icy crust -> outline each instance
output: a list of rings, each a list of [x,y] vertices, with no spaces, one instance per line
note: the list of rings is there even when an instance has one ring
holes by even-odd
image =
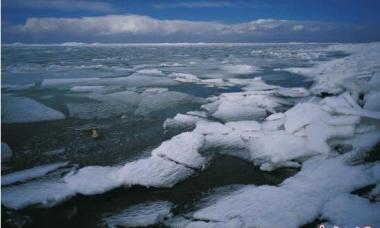
[[[108,225],[106,226],[114,228],[119,227],[144,227],[153,225],[162,222],[166,219],[170,218],[172,216],[171,211],[174,205],[170,202],[166,201],[155,201],[151,202],[148,202],[135,205],[128,208],[124,210],[117,214],[104,218],[103,221]]]
[[[13,184],[19,182],[24,182],[28,180],[46,175],[46,174],[62,167],[68,166],[69,162],[59,162],[57,163],[47,164],[20,171],[17,171],[9,174],[3,175],[2,174],[1,181],[1,185],[8,185]]]
[[[299,173],[292,177],[285,180],[280,186],[258,186],[248,185],[226,196],[220,198],[211,205],[193,212],[187,223],[186,227],[227,227],[232,221],[239,222],[238,227],[282,227],[284,223],[288,227],[298,227],[302,225],[313,221],[323,210],[324,205],[331,199],[342,193],[349,192],[377,181],[372,174],[370,166],[363,165],[357,166],[352,166],[347,164],[347,159],[343,156],[324,160],[312,160],[305,163]]]
[[[380,227],[380,203],[369,203],[368,199],[353,195],[349,194],[343,194],[335,197],[329,200],[324,206],[322,210],[322,218],[326,219],[332,224],[336,225],[340,227],[355,227],[359,225],[366,225],[372,227]]]
[[[36,122],[45,121],[65,119],[65,115],[58,111],[44,105],[36,101],[29,98],[23,97],[10,96],[6,96],[2,101],[2,123],[19,123]]]

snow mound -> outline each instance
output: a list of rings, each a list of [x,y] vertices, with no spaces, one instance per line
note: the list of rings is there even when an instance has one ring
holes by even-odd
[[[135,205],[128,208],[115,215],[104,218],[104,220],[108,227],[144,227],[153,225],[162,222],[166,219],[172,217],[171,210],[174,205],[167,201],[154,201],[152,202],[148,202]]]
[[[7,96],[3,99],[2,110],[2,123],[19,123],[36,122],[56,120],[64,119],[65,115],[60,112],[48,107],[29,98],[23,97]]]
[[[182,114],[178,113],[180,114],[178,114],[172,118],[170,118],[166,119],[163,125],[163,128],[166,129],[171,128],[175,129],[182,128],[190,128],[195,127],[196,123],[199,121],[201,121],[205,119],[197,116]]]

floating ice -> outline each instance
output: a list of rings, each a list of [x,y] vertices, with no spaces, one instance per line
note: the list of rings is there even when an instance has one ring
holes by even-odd
[[[73,172],[66,175],[63,179],[69,189],[76,193],[79,193],[85,195],[89,195],[100,194],[120,186],[120,183],[116,179],[115,173],[118,171],[118,167],[110,167],[92,166],[88,166]]]
[[[19,123],[36,122],[45,121],[65,119],[65,115],[60,112],[48,107],[29,98],[24,97],[6,96],[6,98],[2,99],[3,104],[2,105],[2,123]]]
[[[222,70],[228,73],[233,74],[251,74],[256,72],[260,69],[258,67],[242,64],[237,64],[235,65],[225,65],[221,67]]]
[[[163,126],[165,129],[170,128],[174,128],[172,129],[179,128],[188,128],[195,127],[195,126],[198,121],[205,120],[202,118],[197,116],[191,115],[187,115],[178,113],[175,117],[167,119],[165,121],[163,125]]]
[[[218,223],[218,227],[224,227],[234,219],[239,218],[240,227],[281,227],[284,223],[289,227],[298,227],[302,225],[313,221],[319,214],[325,202],[335,196],[365,186],[374,182],[374,180],[370,173],[367,166],[348,166],[342,156],[334,159],[309,161],[303,166],[301,171],[293,177],[289,178],[279,186],[255,186],[249,185],[234,192],[227,196],[221,198],[211,205],[195,211],[188,221],[189,226],[197,224],[201,227],[208,227],[205,223],[200,224],[196,221],[205,221],[213,223]]]
[[[170,75],[169,73],[169,77],[175,78],[176,81],[183,82],[189,82],[193,83],[195,82],[199,82],[201,81],[196,75],[184,73],[171,73]]]
[[[70,90],[73,92],[90,92],[100,90],[104,88],[104,86],[73,86]]]
[[[267,114],[265,110],[263,108],[246,105],[239,104],[235,102],[231,101],[223,101],[219,106],[216,112],[215,112],[211,115],[213,116],[224,121],[228,121],[249,120],[256,120],[264,118]]]
[[[44,207],[51,207],[60,203],[72,197],[75,193],[63,182],[59,180],[50,179],[48,180],[34,181],[28,182],[24,184],[18,185],[2,188],[2,204],[6,207],[11,208],[17,210],[24,208],[31,205],[36,205]]]
[[[141,74],[156,75],[161,76],[163,75],[162,71],[161,71],[158,69],[141,69],[143,70],[138,70],[137,73]]]
[[[288,97],[305,97],[310,95],[309,91],[304,88],[278,88],[277,90],[276,88],[276,93],[281,96]]]
[[[4,143],[1,143],[1,160],[4,161],[10,159],[13,155],[12,151],[8,144]]]
[[[154,201],[152,202],[148,202],[135,205],[128,208],[115,215],[110,216],[105,218],[104,220],[108,227],[144,227],[153,225],[161,222],[165,219],[172,217],[171,210],[174,205],[172,203],[165,201]]]
[[[195,172],[191,169],[187,168],[184,166],[176,163],[156,156],[153,156],[148,158],[135,161],[127,164],[122,167],[117,173],[117,179],[126,186],[136,185],[140,185],[148,187],[171,187],[182,180],[185,179]]]
[[[167,159],[186,166],[197,169],[201,168],[205,164],[206,160],[203,156],[202,157],[199,153],[200,148],[204,145],[204,136],[198,133],[192,132],[186,132],[176,136],[171,139],[164,142],[157,148],[152,151],[152,156],[158,156],[163,157]]]
[[[327,219],[330,223],[340,227],[354,227],[359,226],[380,227],[380,203],[370,203],[367,199],[357,196],[349,194],[343,194],[335,197],[328,201],[324,206],[322,210],[322,218]]]
[[[28,180],[43,176],[50,172],[65,166],[69,164],[69,162],[57,162],[59,163],[55,163],[38,166],[28,169],[14,172],[9,174],[3,175],[2,174],[1,181],[1,185],[8,185],[19,182],[24,182]]]
[[[380,111],[380,91],[370,91],[365,97],[365,102],[364,109],[375,111]]]
[[[225,125],[233,129],[233,130],[244,131],[257,131],[261,130],[261,128],[260,124],[256,121],[236,121],[234,122],[227,122]]]

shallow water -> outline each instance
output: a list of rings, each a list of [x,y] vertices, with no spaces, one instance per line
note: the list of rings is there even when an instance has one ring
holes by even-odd
[[[65,114],[66,119],[41,122],[2,124],[2,142],[9,144],[13,152],[13,158],[3,164],[2,174],[57,161],[69,161],[80,166],[120,164],[150,155],[151,150],[165,140],[179,133],[165,130],[161,127],[165,119],[186,111],[199,110],[205,98],[222,93],[241,91],[241,86],[209,86],[190,83],[180,83],[170,79],[170,82],[162,81],[155,85],[153,81],[158,78],[168,80],[170,73],[187,73],[195,75],[202,79],[228,78],[240,78],[245,79],[260,77],[269,84],[279,85],[285,87],[308,87],[311,83],[310,78],[280,70],[283,68],[312,66],[316,61],[323,61],[344,56],[341,52],[329,52],[324,49],[325,44],[268,44],[264,45],[233,46],[143,46],[139,47],[119,46],[84,47],[72,46],[5,46],[2,51],[2,72],[3,94],[27,97]],[[165,200],[175,203],[176,207],[173,214],[182,213],[193,208],[197,201],[214,187],[236,184],[278,184],[287,177],[294,174],[297,170],[281,169],[271,173],[261,171],[250,163],[228,156],[219,156],[214,159],[209,167],[170,189],[148,189],[140,187],[134,187],[130,189],[118,189],[102,195],[87,197],[80,196],[52,209],[26,209],[19,212],[5,211],[5,217],[2,221],[4,227],[8,226],[19,217],[28,216],[32,222],[27,223],[34,227],[87,227],[102,226],[102,218],[106,215],[118,212],[129,206],[151,200]],[[54,84],[46,88],[41,81],[48,79],[76,79],[87,78],[81,85],[104,86],[104,90],[90,92],[75,92],[69,89],[77,83]],[[144,79],[136,83],[113,83],[112,79],[129,77],[141,69],[159,69],[163,74],[145,77],[137,76]],[[170,101],[163,95],[160,101],[154,93],[149,97],[146,89],[158,87],[184,94],[184,99]],[[223,71],[222,65],[236,66],[241,64],[258,67],[260,70],[251,73],[237,74]],[[131,91],[134,95],[123,100],[113,98],[102,103],[98,100],[114,92]],[[79,107],[96,114],[95,117],[83,118],[90,115],[73,115],[70,111],[70,104],[79,104]],[[148,105],[135,107],[132,101],[136,96],[140,99],[144,99]],[[95,139],[90,137],[88,129],[97,128],[101,138]],[[101,82],[91,82],[91,78],[104,78]],[[2,102],[2,110],[10,108]],[[123,106],[118,106],[118,102],[128,102]],[[48,153],[58,149],[60,153]],[[8,98],[2,95],[2,101]],[[154,98],[159,100],[148,101]]]

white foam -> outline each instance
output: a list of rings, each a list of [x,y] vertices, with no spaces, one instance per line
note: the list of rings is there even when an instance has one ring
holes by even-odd
[[[57,163],[47,164],[39,166],[34,167],[29,169],[18,171],[9,174],[3,175],[2,174],[1,181],[1,185],[8,185],[19,182],[24,182],[28,180],[43,176],[50,172],[65,166],[69,164],[69,162],[59,162]]]
[[[65,115],[62,113],[44,105],[33,100],[29,98],[23,97],[7,96],[2,99],[3,104],[2,115],[2,123],[19,123],[36,122],[56,120],[64,119]]]

